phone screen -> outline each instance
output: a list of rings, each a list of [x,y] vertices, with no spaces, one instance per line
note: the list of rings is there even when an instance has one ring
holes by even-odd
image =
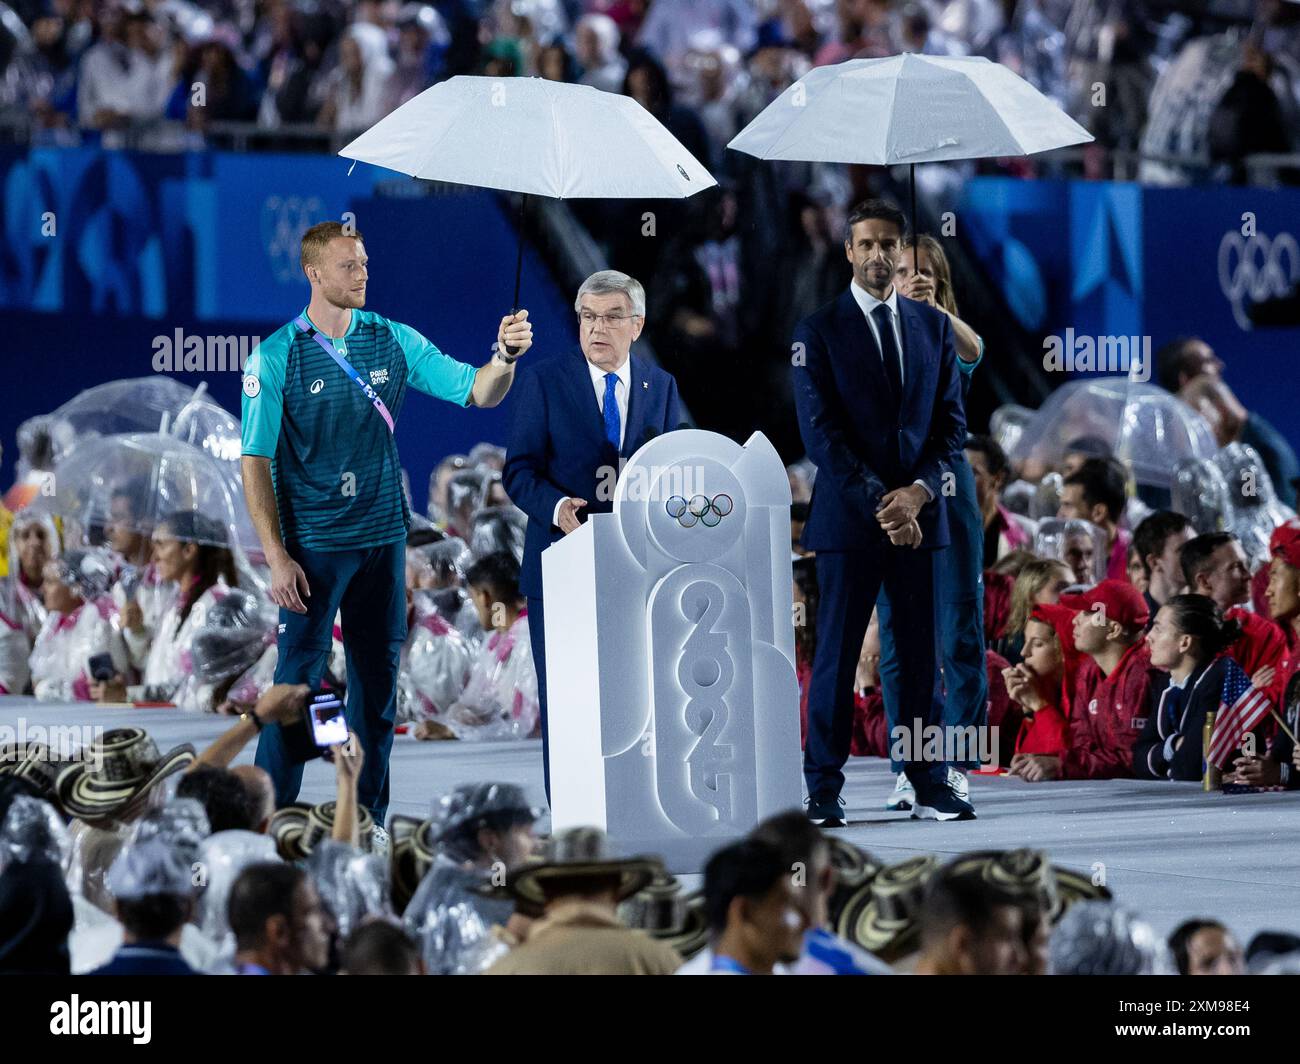
[[[341,701],[333,694],[319,694],[314,696],[308,711],[314,741],[318,747],[324,747],[348,741],[348,728]]]

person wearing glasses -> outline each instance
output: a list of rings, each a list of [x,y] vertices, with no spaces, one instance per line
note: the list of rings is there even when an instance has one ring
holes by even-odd
[[[537,675],[546,793],[550,794],[541,553],[549,546],[578,528],[589,513],[612,512],[615,484],[624,462],[651,438],[680,427],[677,383],[669,373],[630,352],[645,323],[645,292],[639,281],[617,270],[603,270],[589,276],[580,286],[575,301],[581,350],[552,356],[519,375],[503,483],[511,501],[529,516],[519,586],[527,601],[530,636]]]

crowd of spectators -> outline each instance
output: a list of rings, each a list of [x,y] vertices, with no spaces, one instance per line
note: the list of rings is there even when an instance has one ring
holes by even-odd
[[[335,802],[274,808],[269,778],[253,766],[228,767],[262,722],[288,722],[301,711],[308,689],[281,684],[266,691],[251,712],[257,723],[239,722],[200,753],[187,744],[162,753],[141,728],[112,729],[75,760],[61,761],[49,747],[8,751],[0,766],[0,973],[29,975],[572,974],[601,975],[1034,975],[1293,974],[1300,963],[1300,936],[1284,931],[1258,933],[1244,950],[1225,923],[1204,917],[1183,922],[1165,943],[1102,886],[1030,849],[969,853],[947,861],[919,855],[889,865],[812,825],[801,810],[773,816],[709,857],[699,888],[689,890],[652,855],[620,855],[600,829],[579,827],[544,837],[542,816],[515,784],[462,784],[435,802],[427,819],[394,816],[391,845],[375,847],[355,795],[362,753],[354,738],[332,749],[338,784]]]

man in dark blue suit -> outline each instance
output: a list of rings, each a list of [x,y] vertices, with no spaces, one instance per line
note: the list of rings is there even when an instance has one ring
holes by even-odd
[[[672,376],[630,352],[645,323],[645,293],[639,281],[617,270],[593,273],[580,287],[574,304],[579,318],[580,351],[553,356],[521,375],[515,386],[512,433],[502,477],[509,498],[529,516],[519,588],[527,598],[530,637],[538,680],[546,793],[549,801],[549,759],[541,552],[579,526],[588,513],[611,512],[620,464],[654,436],[679,428],[680,417],[676,383]]]
[[[849,215],[844,246],[854,274],[847,292],[798,323],[794,336],[794,389],[801,436],[818,471],[802,542],[815,553],[820,594],[816,648],[810,684],[805,769],[811,819],[826,826],[842,826],[843,766],[849,754],[854,707],[853,681],[865,631],[882,584],[891,604],[893,631],[902,679],[899,720],[909,729],[941,724],[934,693],[936,672],[934,582],[931,552],[948,544],[945,504],[946,462],[964,443],[965,421],[952,330],[945,314],[896,293],[892,282],[906,226],[903,214],[891,205],[877,200],[860,203]],[[918,794],[913,816],[930,819],[971,819],[974,809],[951,789],[944,761],[906,759],[903,767]],[[924,732],[908,744],[921,748]]]

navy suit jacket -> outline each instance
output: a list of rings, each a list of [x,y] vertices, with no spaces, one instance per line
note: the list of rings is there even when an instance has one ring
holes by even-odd
[[[874,516],[884,493],[922,480],[935,496],[918,514],[925,550],[948,545],[944,476],[949,458],[961,449],[967,432],[952,329],[945,313],[898,295],[904,366],[903,403],[894,401],[879,348],[859,305],[847,288],[840,296],[803,319],[795,329],[794,395],[802,440],[818,471],[802,542],[810,550],[874,550],[889,543]]]
[[[628,457],[655,436],[681,427],[676,379],[662,369],[632,354],[627,422],[623,445],[617,454],[605,438],[603,418],[584,355],[578,349],[548,358],[521,371],[513,389],[513,422],[502,482],[512,502],[528,515],[520,588],[526,597],[542,596],[541,552],[564,535],[552,522],[557,503],[566,496],[586,499],[588,513],[611,512],[613,507],[613,480],[601,476],[601,468],[619,468],[619,459]]]

